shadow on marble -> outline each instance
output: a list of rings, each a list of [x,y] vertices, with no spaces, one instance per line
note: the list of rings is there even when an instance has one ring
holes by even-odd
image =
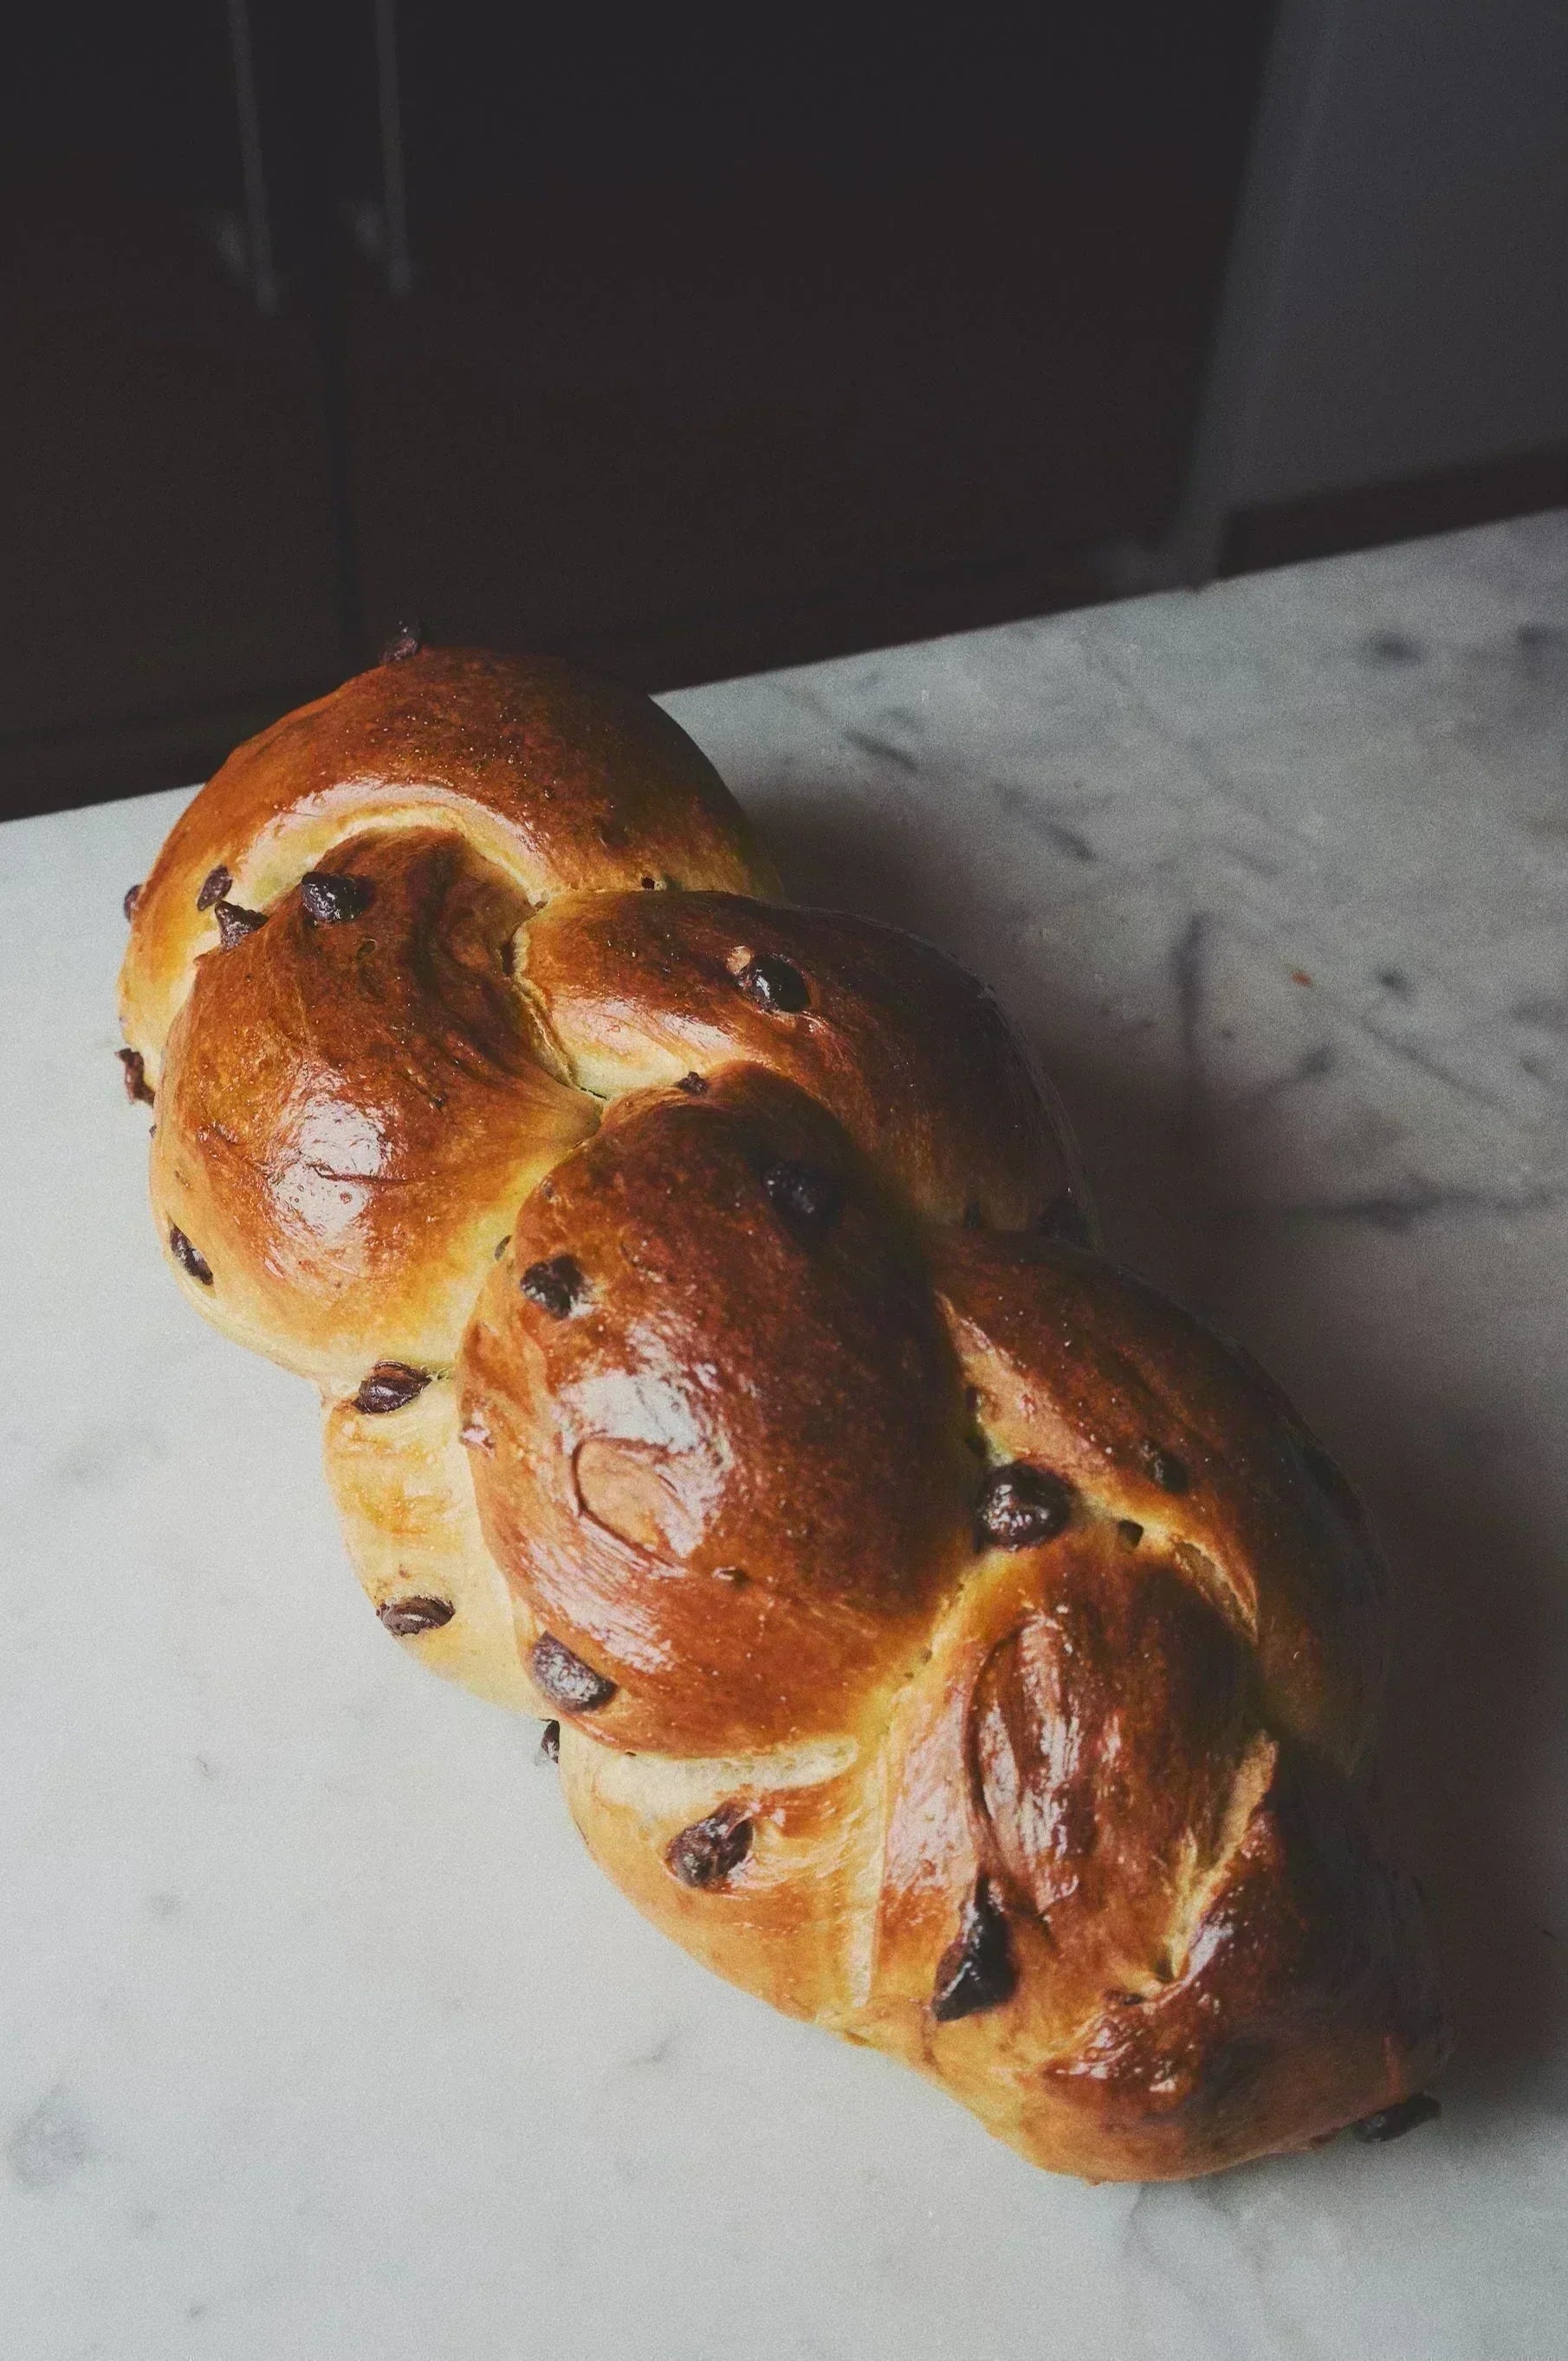
[[[1082,979],[1016,965],[999,929],[989,947],[973,914],[999,896],[992,846],[978,843],[971,874],[946,840],[798,790],[768,812],[769,835],[794,897],[869,915],[924,935],[984,972],[1065,1098],[1115,1256],[1251,1347],[1285,1384],[1365,1497],[1390,1565],[1396,1646],[1376,1801],[1393,1850],[1420,1878],[1436,1916],[1457,2040],[1444,2095],[1472,2132],[1501,2134],[1520,2104],[1540,2104],[1549,2058],[1568,2027],[1568,1926],[1553,1926],[1551,1861],[1536,1832],[1552,1825],[1563,1635],[1550,1487],[1533,1488],[1514,1450],[1506,1405],[1471,1366],[1466,1301],[1490,1252],[1512,1259],[1512,1241],[1450,1209],[1405,1220],[1396,1208],[1292,1206],[1289,1170],[1270,1172],[1272,1202],[1249,1202],[1235,1166],[1236,1110],[1204,1080],[1199,982],[1178,972],[1172,982],[1185,1036],[1175,1061],[1116,1060],[1083,1020]],[[1310,1113],[1298,1116],[1297,1160],[1311,1177]],[[1107,967],[1125,966],[1127,945],[1107,944]],[[1555,1236],[1564,1226],[1555,1203],[1541,1213]],[[1188,935],[1179,933],[1169,954],[1179,972]]]

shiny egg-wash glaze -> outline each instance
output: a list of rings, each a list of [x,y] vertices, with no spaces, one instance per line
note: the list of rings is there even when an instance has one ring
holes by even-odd
[[[557,664],[423,648],[405,635],[382,664],[240,749],[184,814],[137,893],[121,989],[127,1093],[154,1102],[153,1211],[179,1283],[225,1333],[313,1378],[324,1400],[326,1465],[357,1572],[386,1628],[438,1671],[553,1721],[569,1805],[594,1855],[642,1910],[712,1968],[784,2009],[905,2058],[1041,2166],[1095,2178],[1176,2178],[1416,2116],[1446,2041],[1414,1894],[1374,1851],[1356,1797],[1383,1676],[1383,1609],[1376,1556],[1343,1480],[1255,1367],[1101,1257],[1058,1112],[985,992],[938,951],[884,927],[786,906],[740,815],[698,750],[649,701]]]

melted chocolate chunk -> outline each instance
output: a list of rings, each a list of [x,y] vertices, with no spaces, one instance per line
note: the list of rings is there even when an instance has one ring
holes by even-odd
[[[641,889],[646,891],[652,891],[657,889],[657,881],[654,876],[643,874],[640,881]]]
[[[399,625],[382,647],[380,661],[384,664],[399,664],[409,660],[421,653],[425,644],[426,636],[423,624],[416,619]]]
[[[218,924],[221,946],[225,949],[232,947],[266,925],[266,916],[223,899],[215,905],[214,913]]]
[[[698,1072],[691,1071],[682,1077],[675,1087],[691,1096],[700,1096],[707,1093],[709,1086],[705,1077]]]
[[[210,1287],[214,1284],[214,1275],[206,1260],[186,1235],[176,1225],[171,1224],[168,1234],[170,1249],[182,1268],[200,1284]]]
[[[199,911],[205,912],[228,894],[233,883],[232,873],[225,864],[218,864],[207,874],[197,895],[196,906]]]
[[[1036,1226],[1040,1233],[1054,1240],[1083,1247],[1091,1246],[1091,1235],[1087,1216],[1070,1191],[1061,1191],[1050,1201],[1040,1214]]]
[[[127,888],[123,898],[123,911],[127,922],[133,918],[144,889],[142,884],[138,883]]]
[[[939,2022],[950,2022],[1005,2003],[1015,1988],[1018,1975],[1011,1956],[1006,1921],[992,1896],[986,1878],[979,1879],[959,1934],[939,1960],[931,2004],[932,2015]]]
[[[1438,2118],[1442,2114],[1441,2103],[1429,2092],[1417,2092],[1394,2105],[1376,2112],[1350,2127],[1357,2139],[1369,2144],[1381,2144],[1399,2137],[1424,2124]]]
[[[115,1052],[123,1065],[123,1079],[127,1098],[134,1104],[139,1103],[150,1105],[154,1104],[154,1092],[146,1081],[144,1059],[140,1053],[129,1048]]]
[[[804,975],[789,960],[774,955],[755,956],[740,970],[736,979],[740,987],[755,1005],[768,1013],[791,1014],[802,1012],[809,1005],[809,991]]]
[[[673,1874],[683,1883],[692,1888],[709,1888],[725,1883],[750,1853],[753,1825],[739,1805],[729,1804],[680,1832],[666,1848],[664,1859]]]
[[[1184,1461],[1151,1438],[1145,1438],[1137,1446],[1136,1456],[1155,1483],[1168,1493],[1179,1495],[1186,1492],[1190,1487],[1190,1474]]]
[[[531,1666],[535,1682],[547,1697],[568,1711],[589,1713],[605,1706],[617,1695],[617,1684],[599,1674],[548,1631],[541,1636],[531,1653]]]
[[[352,1399],[352,1407],[365,1414],[377,1415],[396,1411],[413,1400],[430,1384],[430,1374],[396,1362],[378,1363],[365,1378]]]
[[[310,920],[319,925],[340,923],[360,916],[373,898],[369,883],[334,872],[312,872],[302,880],[300,890],[302,904]]]
[[[785,1227],[804,1243],[815,1243],[828,1233],[842,1205],[843,1189],[837,1178],[807,1164],[793,1159],[783,1159],[769,1166],[761,1176],[765,1195]]]
[[[560,1723],[551,1719],[543,1723],[538,1751],[540,1760],[554,1764],[558,1763],[560,1752]]]
[[[570,1256],[563,1255],[530,1265],[522,1273],[518,1284],[522,1294],[555,1319],[564,1319],[571,1315],[587,1298],[589,1287],[578,1263]]]
[[[444,1599],[423,1596],[411,1596],[384,1602],[378,1609],[378,1619],[387,1630],[398,1636],[411,1636],[443,1627],[453,1620],[455,1609],[452,1603]]]
[[[982,1488],[976,1510],[976,1546],[1016,1549],[1036,1546],[1054,1538],[1065,1529],[1071,1515],[1072,1495],[1068,1484],[1051,1472],[1025,1462],[1015,1462],[992,1471]]]

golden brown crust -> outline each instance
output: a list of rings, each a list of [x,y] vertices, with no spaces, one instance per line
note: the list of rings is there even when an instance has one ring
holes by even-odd
[[[459,831],[534,905],[572,889],[638,888],[644,875],[666,884],[769,892],[775,874],[712,766],[674,721],[635,691],[551,659],[520,659],[479,651],[430,648],[356,675],[326,697],[290,714],[236,752],[177,822],[141,890],[121,983],[121,1020],[156,1082],[165,1036],[186,989],[191,961],[218,939],[214,898],[197,907],[206,881],[226,871],[226,896],[242,908],[265,910],[347,834],[365,825],[440,824]]]
[[[570,1075],[606,1099],[747,1060],[790,1080],[829,1109],[881,1174],[927,1219],[1011,1229],[1089,1216],[1039,1083],[994,1001],[964,970],[927,944],[891,928],[827,911],[780,908],[731,894],[645,894],[562,896],[531,921],[520,940],[520,974]]]
[[[435,1380],[394,1411],[366,1412],[351,1400],[336,1401],[327,1411],[323,1433],[326,1472],[354,1568],[384,1629],[431,1669],[515,1710],[543,1716],[553,1710],[528,1674],[509,1587],[482,1538],[451,1382]]]
[[[483,1423],[495,1446],[474,1460],[480,1511],[490,1547],[535,1620],[617,1686],[614,1699],[590,1708],[596,1736],[614,1745],[680,1754],[754,1751],[844,1727],[866,1682],[908,1656],[920,1611],[966,1549],[970,1474],[956,1367],[911,1245],[890,1224],[845,1136],[812,1098],[755,1066],[721,1070],[700,1098],[674,1090],[630,1096],[530,1200],[484,1290],[462,1354],[460,1390],[465,1417]],[[554,1300],[543,1278],[558,1274],[568,1300]]]
[[[241,749],[182,818],[135,906],[123,985],[128,1082],[157,1092],[152,1188],[160,1237],[187,1294],[225,1331],[314,1378],[326,1400],[326,1463],[357,1573],[387,1630],[433,1667],[504,1703],[559,1718],[566,1796],[594,1854],[642,1910],[719,1974],[928,2073],[1035,2162],[1094,2178],[1178,2178],[1314,2141],[1405,2096],[1441,2062],[1445,2039],[1415,1897],[1374,1852],[1355,1794],[1383,1674],[1382,1576],[1354,1499],[1277,1390],[1237,1351],[1066,1236],[1093,1237],[1057,1111],[987,995],[937,952],[885,928],[749,899],[770,877],[704,758],[647,702],[557,666],[450,652],[381,667]]]
[[[210,1309],[240,1339],[334,1388],[350,1391],[377,1359],[449,1368],[484,1272],[528,1190],[597,1124],[598,1104],[547,1074],[535,1057],[524,1006],[506,971],[510,941],[527,907],[508,880],[444,831],[407,829],[353,837],[333,850],[333,873],[356,887],[354,915],[326,923],[312,919],[302,885],[286,894],[258,930],[198,960],[192,989],[170,1032],[158,1098],[151,1186],[161,1235],[173,1225],[195,1244],[214,1275]]]
[[[1245,1356],[1143,1284],[1091,1257],[1046,1240],[948,1235],[933,1242],[933,1271],[994,1458],[1036,1458],[1095,1499],[1106,1516],[1136,1524],[1254,1642],[1270,1708],[1282,1723],[1352,1769],[1366,1746],[1385,1676],[1384,1577],[1375,1545],[1347,1485],[1307,1429]]]

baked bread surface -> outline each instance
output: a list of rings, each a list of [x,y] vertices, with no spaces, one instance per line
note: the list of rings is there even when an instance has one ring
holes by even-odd
[[[408,648],[240,749],[187,809],[136,900],[120,993],[132,1094],[154,1094],[153,1213],[178,1283],[225,1333],[314,1380],[323,1400],[326,1466],[356,1569],[385,1627],[439,1672],[557,1724],[565,1793],[590,1850],[641,1910],[711,1967],[780,2007],[906,2059],[1036,2163],[1096,2179],[1179,2178],[1313,2142],[1405,2101],[1441,2062],[1446,2040],[1416,1896],[1374,1849],[1359,1798],[1384,1669],[1382,1582],[1375,1547],[1343,1477],[1255,1366],[1102,1257],[1060,1112],[987,993],[936,950],[870,921],[792,907],[711,766],[649,701],[557,664]]]

